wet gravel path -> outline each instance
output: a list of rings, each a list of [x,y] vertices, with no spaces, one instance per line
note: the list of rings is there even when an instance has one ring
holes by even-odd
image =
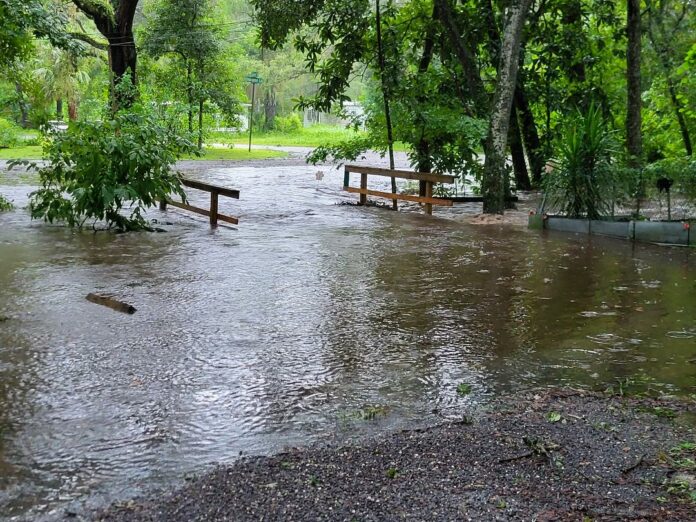
[[[117,505],[94,515],[92,519],[116,521],[324,520],[696,520],[696,504],[693,462],[696,455],[693,419],[696,409],[694,402],[613,398],[563,390],[502,402],[492,409],[469,418],[425,430],[402,432],[350,446],[294,449],[275,456],[244,459],[230,466],[222,467],[191,481],[178,491]]]

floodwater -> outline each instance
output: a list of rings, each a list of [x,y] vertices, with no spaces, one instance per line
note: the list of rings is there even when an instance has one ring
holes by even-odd
[[[539,387],[565,385],[600,389],[629,377],[676,394],[696,392],[696,258],[694,251],[493,226],[469,226],[457,221],[457,210],[439,210],[433,219],[417,213],[339,205],[356,197],[339,191],[341,175],[330,171],[320,180],[306,167],[218,169],[201,176],[242,190],[242,200],[222,203],[221,209],[241,217],[240,227],[210,230],[205,219],[176,210],[151,213],[166,233],[80,233],[31,221],[23,210],[0,215],[0,518],[53,518],[180,483],[186,475],[245,454],[271,453],[286,446],[348,439],[457,417],[497,395]],[[131,317],[85,301],[88,292],[110,293],[138,308]],[[28,187],[1,187],[21,205]],[[456,386],[464,381],[473,387],[470,396],[458,396]]]

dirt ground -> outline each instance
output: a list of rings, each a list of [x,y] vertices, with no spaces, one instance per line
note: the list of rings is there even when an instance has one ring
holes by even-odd
[[[423,430],[405,431],[343,447],[317,447],[289,450],[278,455],[244,459],[190,481],[179,490],[117,505],[93,515],[93,520],[120,521],[323,520],[530,520],[541,521],[696,520],[696,437],[694,429],[695,400],[631,398],[569,390],[541,392],[502,400],[492,407],[461,420]]]

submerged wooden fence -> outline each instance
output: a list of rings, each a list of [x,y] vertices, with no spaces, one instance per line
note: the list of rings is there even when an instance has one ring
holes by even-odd
[[[409,171],[354,165],[345,165],[344,190],[353,193],[360,194],[359,204],[363,205],[367,204],[367,195],[389,199],[410,201],[423,204],[427,214],[432,214],[432,205],[453,206],[452,199],[433,197],[433,183],[454,183],[455,177],[453,176],[430,173]],[[367,189],[368,175],[373,175],[421,181],[425,186],[425,195],[421,196],[386,192]],[[361,174],[360,188],[350,186],[350,173],[357,173]]]
[[[225,215],[218,212],[219,195],[237,199],[241,196],[239,190],[226,188],[196,180],[182,177],[181,182],[183,186],[210,193],[210,207],[208,210],[181,202],[173,201],[170,199],[160,201],[160,210],[165,211],[169,205],[209,217],[211,226],[217,226],[218,221],[222,221],[228,223],[236,225],[240,221],[236,217]]]

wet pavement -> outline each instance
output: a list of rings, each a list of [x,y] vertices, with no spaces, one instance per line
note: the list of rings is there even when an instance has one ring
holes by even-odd
[[[241,201],[221,200],[221,211],[240,217],[240,226],[209,229],[204,219],[178,210],[149,213],[165,232],[123,234],[78,232],[30,221],[24,210],[0,215],[0,517],[47,518],[133,496],[154,488],[178,484],[186,475],[245,454],[268,454],[290,445],[349,438],[439,422],[505,393],[559,385],[600,389],[626,379],[640,380],[672,394],[696,393],[696,258],[693,251],[634,244],[594,237],[546,234],[508,226],[473,226],[462,223],[463,216],[479,211],[474,206],[437,209],[434,217],[423,216],[411,205],[403,212],[343,205],[357,198],[339,190],[343,175],[327,168],[248,166],[197,171],[197,177],[241,189]],[[132,317],[85,301],[89,292],[110,293],[138,308]],[[26,202],[27,186],[0,186],[21,208]],[[472,386],[472,394],[460,397],[455,388],[464,381]],[[206,195],[190,193],[194,203],[205,205]]]

